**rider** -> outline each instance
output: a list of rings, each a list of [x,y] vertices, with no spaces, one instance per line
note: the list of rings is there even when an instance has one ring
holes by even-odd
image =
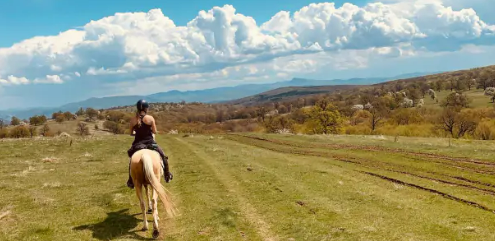
[[[133,154],[140,149],[146,148],[149,149],[150,147],[155,150],[159,153],[162,159],[164,166],[164,178],[167,183],[174,178],[171,172],[170,174],[168,163],[168,157],[164,154],[163,150],[159,147],[154,139],[154,136],[157,132],[156,123],[153,117],[147,114],[148,109],[150,105],[144,100],[139,100],[136,105],[137,105],[137,109],[136,116],[132,117],[130,124],[130,130],[131,136],[135,137],[131,147],[128,151],[129,158],[130,156],[131,158]],[[134,188],[134,184],[130,175],[130,161],[129,163],[129,178],[127,184],[128,188]]]

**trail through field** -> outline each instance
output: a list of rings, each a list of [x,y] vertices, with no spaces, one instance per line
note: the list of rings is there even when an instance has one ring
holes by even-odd
[[[160,225],[163,240],[495,240],[492,230],[495,223],[495,179],[493,175],[493,161],[489,158],[469,158],[470,152],[451,154],[446,151],[425,151],[413,145],[403,148],[372,143],[365,145],[346,138],[346,143],[337,143],[331,138],[312,141],[307,137],[250,134],[182,137],[177,135],[158,136],[158,142],[169,157],[174,180],[164,185],[171,191],[180,215],[172,219],[167,217],[159,205]],[[13,141],[0,143],[0,163],[4,168],[0,171],[2,195],[0,199],[0,240],[149,240],[152,232],[143,232],[139,204],[135,192],[126,187],[128,160],[125,152],[130,140],[119,135],[96,139],[76,140],[71,147],[65,140]]]

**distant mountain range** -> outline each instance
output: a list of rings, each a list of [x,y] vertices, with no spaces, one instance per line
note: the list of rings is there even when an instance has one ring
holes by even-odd
[[[49,108],[43,107],[18,110],[0,110],[0,119],[10,120],[13,115],[21,119],[26,119],[35,115],[42,115],[51,116],[52,113],[59,111],[69,111],[74,112],[81,108],[87,108],[104,109],[119,106],[124,106],[131,105],[139,99],[143,98],[150,102],[178,102],[182,101],[191,102],[217,103],[244,98],[279,88],[286,87],[319,86],[346,85],[369,85],[397,79],[415,77],[424,75],[427,73],[414,73],[388,78],[360,78],[344,79],[322,80],[316,80],[297,78],[287,81],[265,84],[250,84],[231,87],[222,87],[202,90],[190,91],[179,91],[175,90],[166,92],[157,93],[145,96],[117,96],[96,98],[92,98],[79,102],[70,103],[56,108]]]

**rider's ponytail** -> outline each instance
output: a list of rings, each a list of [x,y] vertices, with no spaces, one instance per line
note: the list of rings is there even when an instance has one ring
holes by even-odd
[[[140,111],[138,111],[136,112],[137,124],[138,128],[140,128],[142,124],[142,122],[140,116]]]

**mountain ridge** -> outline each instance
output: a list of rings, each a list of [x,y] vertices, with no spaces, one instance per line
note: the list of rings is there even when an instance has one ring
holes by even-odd
[[[284,81],[260,84],[248,84],[233,86],[227,86],[198,90],[183,91],[173,90],[146,95],[128,95],[100,97],[92,97],[82,101],[68,103],[58,107],[45,107],[31,108],[12,110],[0,110],[0,119],[10,120],[13,115],[21,119],[26,119],[35,115],[42,115],[51,116],[52,113],[59,111],[67,111],[74,112],[81,108],[107,109],[113,107],[130,105],[139,99],[144,98],[151,102],[179,102],[183,101],[190,102],[217,103],[223,103],[259,94],[268,91],[284,87],[321,86],[344,85],[369,85],[384,82],[391,80],[398,79],[399,75],[395,77],[352,78],[346,79],[318,80],[302,78],[294,78],[288,81]],[[428,73],[413,73],[401,75],[399,78],[421,76]]]

